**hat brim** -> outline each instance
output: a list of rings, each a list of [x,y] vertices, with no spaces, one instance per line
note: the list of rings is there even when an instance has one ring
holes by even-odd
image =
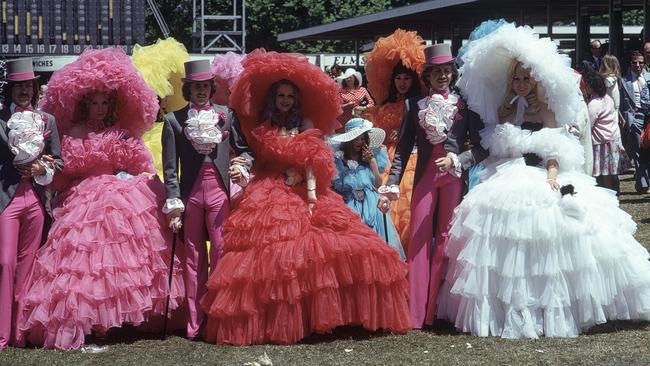
[[[447,56],[443,57],[435,57],[428,60],[427,59],[423,66],[436,66],[443,65],[455,62],[455,57]]]
[[[26,81],[36,80],[40,79],[40,75],[36,75],[25,78],[13,78],[7,77],[6,81],[10,83],[14,83]]]
[[[329,140],[332,143],[338,144],[351,141],[358,137],[364,133],[368,132],[370,141],[369,146],[370,148],[374,148],[378,147],[382,145],[385,139],[385,131],[382,129],[373,127],[368,129],[356,129],[346,132],[332,136]]]
[[[181,79],[183,83],[194,82],[198,82],[209,81],[214,79],[214,77],[207,77],[205,78],[183,78]]]

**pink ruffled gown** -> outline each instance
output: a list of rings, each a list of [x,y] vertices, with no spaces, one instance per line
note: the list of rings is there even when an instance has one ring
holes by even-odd
[[[127,138],[125,130],[111,128],[98,133],[90,133],[83,139],[66,136],[62,137],[62,151],[65,167],[60,179],[55,182],[55,189],[60,192],[53,212],[54,222],[45,245],[38,252],[33,279],[26,295],[25,322],[20,328],[32,343],[42,345],[46,348],[77,349],[84,345],[84,336],[94,329],[105,330],[127,323],[139,326],[152,315],[164,313],[166,297],[169,292],[168,280],[170,236],[160,211],[165,195],[163,186],[159,179],[137,174],[154,172],[151,156],[141,139]],[[170,308],[174,309],[182,303],[184,288],[181,271],[175,270],[171,290]]]

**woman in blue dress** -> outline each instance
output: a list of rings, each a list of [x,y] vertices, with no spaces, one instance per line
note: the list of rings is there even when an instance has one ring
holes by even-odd
[[[333,181],[333,189],[342,195],[348,207],[358,213],[363,221],[381,236],[391,246],[398,251],[402,259],[406,259],[394,226],[389,215],[383,214],[377,207],[379,195],[376,188],[382,185],[382,177],[389,164],[386,148],[381,144],[385,137],[385,133],[382,129],[374,128],[371,122],[361,118],[353,118],[346,123],[344,133],[335,135],[329,140],[335,151],[334,158],[338,174]]]

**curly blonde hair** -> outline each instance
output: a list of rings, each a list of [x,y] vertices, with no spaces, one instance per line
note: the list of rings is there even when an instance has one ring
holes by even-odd
[[[525,69],[521,62],[515,59],[510,63],[507,81],[508,87],[503,100],[498,109],[498,117],[502,119],[514,113],[516,106],[510,102],[516,95],[512,85],[515,73],[518,67],[526,71],[530,74],[530,69]],[[544,109],[547,108],[544,99],[544,94],[542,86],[540,82],[534,79],[531,74],[531,80],[532,88],[530,93],[526,97],[529,106],[526,108],[525,115],[530,116],[535,115]]]

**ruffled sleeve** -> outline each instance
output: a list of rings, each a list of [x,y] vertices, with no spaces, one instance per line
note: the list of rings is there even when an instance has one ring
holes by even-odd
[[[115,170],[125,171],[133,175],[137,175],[145,172],[155,174],[155,169],[153,165],[153,159],[150,152],[142,139],[129,137],[119,141],[119,147],[115,149],[116,161]]]
[[[337,173],[332,182],[333,189],[339,193],[343,192],[344,184],[343,182],[346,170],[345,165],[343,161],[343,152],[339,150],[334,153],[334,163],[337,170]]]
[[[532,133],[528,139],[525,149],[526,153],[534,153],[540,156],[545,163],[552,159],[558,161],[560,171],[575,171],[582,170],[582,166],[584,162],[584,151],[577,138],[570,133],[563,127],[558,128],[544,128],[539,131]]]
[[[280,135],[279,130],[266,123],[252,130],[251,134],[256,143],[254,154],[261,163],[269,169],[275,169],[279,166],[292,167],[305,171],[308,166],[312,167],[316,178],[318,191],[330,186],[333,179],[336,174],[332,152],[322,139],[322,131],[315,129],[310,129],[292,137]]]

